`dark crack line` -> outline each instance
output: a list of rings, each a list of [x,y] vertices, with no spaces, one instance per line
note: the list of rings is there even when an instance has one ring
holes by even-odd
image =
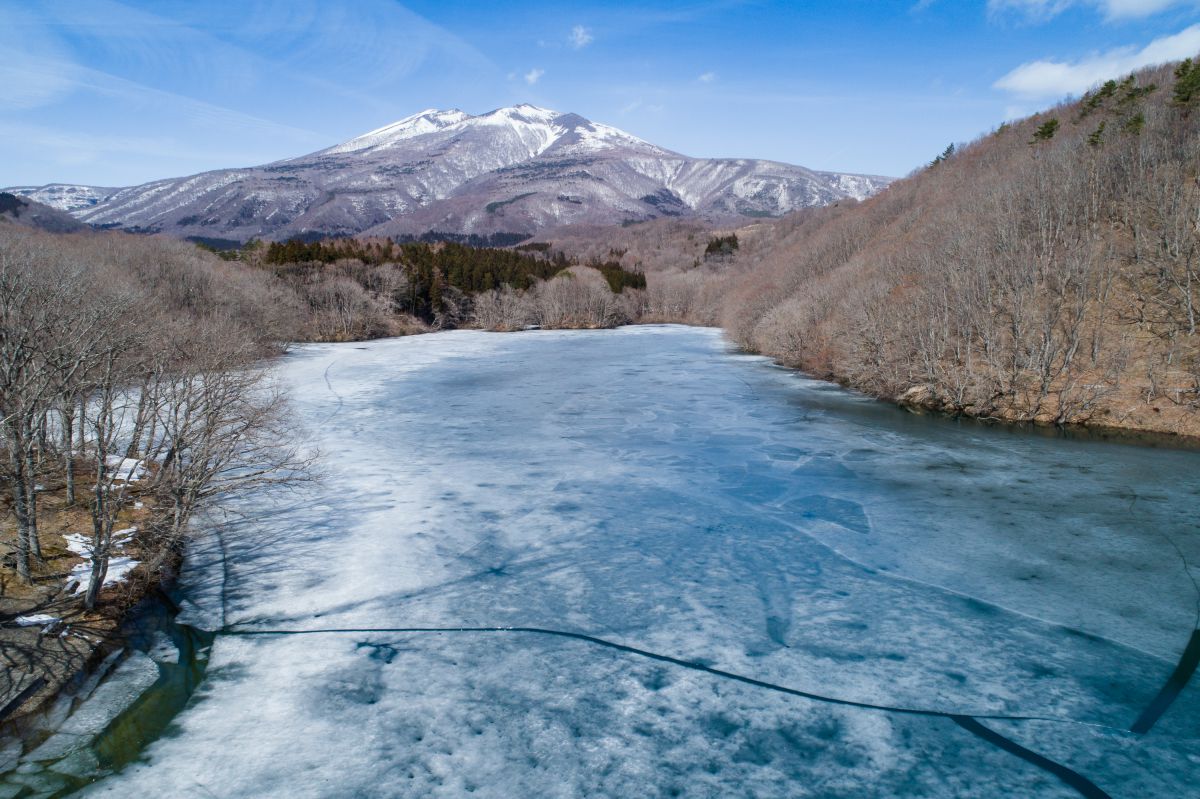
[[[926,709],[889,706],[825,696],[768,682],[701,664],[575,632],[533,627],[411,627],[407,628],[330,628],[305,630],[225,629],[216,634],[236,636],[254,636],[326,634],[372,634],[379,633],[402,634],[433,633],[526,633],[552,636],[576,640],[709,674],[755,687],[834,705],[921,717],[950,719],[965,730],[1053,775],[1088,799],[1112,799],[1109,795],[1085,777],[1067,766],[1039,755],[980,723],[979,719],[1002,721],[1041,721],[1078,724],[1123,732],[1103,725],[1037,716],[1015,716],[988,714],[969,715]]]
[[[324,371],[323,376],[328,389],[337,398],[337,404],[334,410],[325,419],[326,422],[330,421],[340,413],[344,406],[344,400],[341,394],[336,391],[333,387],[330,378],[330,372],[333,367],[340,359],[335,359],[328,364]]]
[[[1064,765],[1041,755],[1021,745],[979,722],[975,717],[954,715],[950,716],[956,724],[980,738],[1024,760],[1053,775],[1088,799],[1112,799],[1110,795],[1084,776]]]
[[[1131,727],[1130,731],[1137,734],[1144,734],[1150,731],[1171,706],[1189,682],[1200,663],[1200,583],[1192,573],[1191,566],[1183,550],[1173,538],[1160,528],[1155,530],[1174,549],[1183,566],[1184,573],[1190,581],[1196,594],[1196,612],[1193,631],[1188,643],[1185,647],[1173,672],[1155,697],[1145,708]],[[1131,515],[1139,494],[1131,490],[1132,497],[1129,508]]]
[[[44,686],[46,682],[45,678],[39,676],[28,685],[0,710],[0,721],[5,719]]]
[[[1131,733],[1146,734],[1170,707],[1188,683],[1200,664],[1200,629],[1196,629],[1193,633],[1175,669],[1160,691],[1130,728]]]

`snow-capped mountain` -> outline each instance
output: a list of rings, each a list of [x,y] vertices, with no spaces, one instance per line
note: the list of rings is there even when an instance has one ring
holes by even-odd
[[[523,104],[475,116],[456,110],[427,110],[332,147],[311,154],[253,168],[221,170],[115,190],[95,189],[96,202],[68,209],[90,225],[220,240],[354,234],[417,236],[431,232],[511,239],[568,223],[615,224],[664,216],[698,217],[718,221],[779,215],[802,207],[867,196],[886,185],[888,178],[820,172],[777,162],[740,159],[695,159],[666,150],[615,128],[574,115]],[[33,198],[53,187],[9,189]]]

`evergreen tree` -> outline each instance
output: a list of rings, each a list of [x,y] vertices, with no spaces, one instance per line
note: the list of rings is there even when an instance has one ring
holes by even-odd
[[[1040,125],[1034,132],[1033,137],[1035,141],[1048,141],[1053,138],[1057,131],[1060,124],[1058,118],[1053,118]]]
[[[935,166],[948,160],[956,153],[956,146],[952,143],[946,147],[946,149],[931,162],[931,166]]]
[[[1173,92],[1173,99],[1177,105],[1188,105],[1200,97],[1200,62],[1195,62],[1190,58],[1183,61],[1176,69],[1174,73],[1176,80]]]

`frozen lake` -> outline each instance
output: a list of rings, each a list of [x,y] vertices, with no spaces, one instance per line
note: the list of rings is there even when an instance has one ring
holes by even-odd
[[[323,483],[302,493],[246,505],[248,517],[200,543],[188,564],[184,621],[217,631],[206,679],[185,710],[137,762],[91,788],[93,795],[257,797],[1010,796],[1183,796],[1195,791],[1200,771],[1200,691],[1191,683],[1144,735],[1129,732],[1169,679],[1196,626],[1200,553],[1195,517],[1200,501],[1200,454],[1079,440],[911,415],[734,353],[715,330],[642,327],[597,332],[449,333],[363,344],[308,346],[285,358],[281,375],[295,390],[297,415],[323,453]]]

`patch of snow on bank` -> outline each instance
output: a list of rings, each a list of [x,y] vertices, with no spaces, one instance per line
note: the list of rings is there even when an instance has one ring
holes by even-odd
[[[46,614],[31,614],[29,615],[19,616],[14,620],[17,625],[22,627],[52,624],[61,621],[61,618]]]
[[[114,480],[121,482],[133,482],[142,479],[145,474],[144,462],[139,459],[124,458],[120,456],[108,456],[105,460],[106,466],[114,473]]]
[[[85,560],[73,567],[67,579],[67,584],[78,583],[72,593],[78,595],[87,591],[91,582],[91,570],[92,542],[89,536],[74,533],[64,535],[68,550]],[[104,582],[105,586],[122,582],[140,562],[125,556],[115,555],[110,557]],[[138,527],[132,527],[112,532],[112,545],[114,552],[122,550],[132,539]]]

